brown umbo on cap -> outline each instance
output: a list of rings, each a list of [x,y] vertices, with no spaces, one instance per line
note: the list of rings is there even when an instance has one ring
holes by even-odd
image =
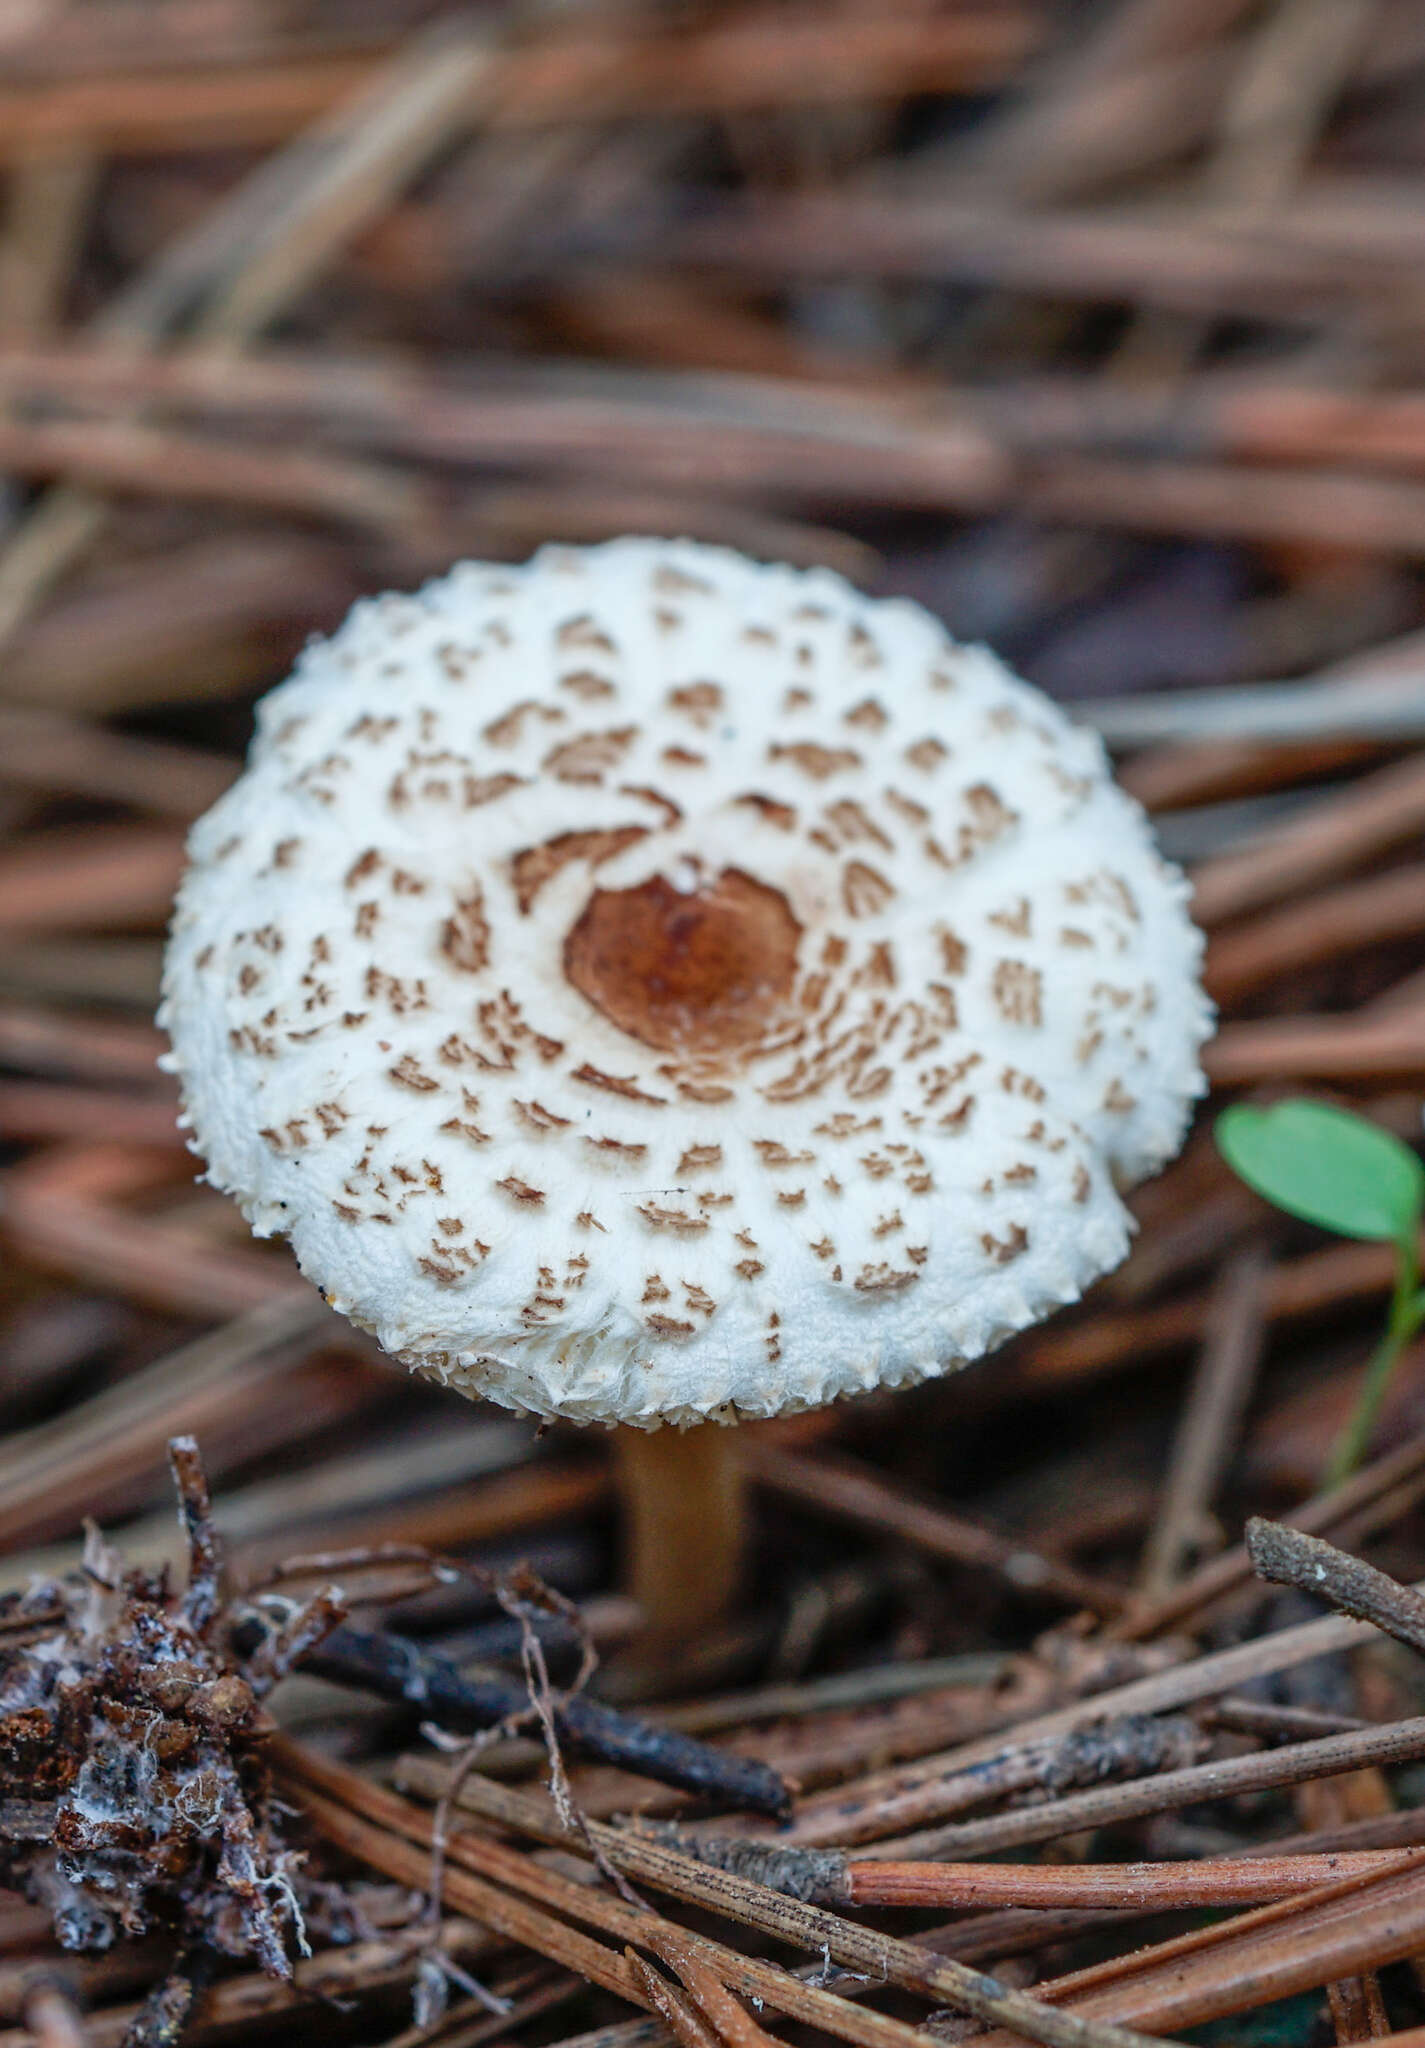
[[[1078,1295],[1125,1254],[1130,1224],[1119,1194],[1175,1153],[1202,1082],[1197,1055],[1210,1026],[1183,879],[1158,858],[1141,812],[1111,781],[1100,744],[982,649],[959,647],[916,605],[867,599],[833,574],[759,565],[720,548],[627,539],[591,550],[546,549],[523,568],[464,563],[417,595],[367,600],[264,701],[247,773],[195,828],[167,960],[163,1011],[196,1148],[260,1234],[287,1233],[303,1269],[339,1308],[409,1364],[465,1391],[543,1414],[640,1425],[774,1414],[951,1370]]]

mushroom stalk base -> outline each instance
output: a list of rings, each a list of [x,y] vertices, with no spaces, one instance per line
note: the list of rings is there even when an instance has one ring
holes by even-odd
[[[709,1422],[683,1431],[668,1426],[652,1433],[625,1426],[615,1432],[625,1544],[625,1578],[643,1613],[642,1658],[657,1662],[686,1646],[724,1617],[735,1592],[742,1562],[746,1529],[746,1491],[733,1428]]]

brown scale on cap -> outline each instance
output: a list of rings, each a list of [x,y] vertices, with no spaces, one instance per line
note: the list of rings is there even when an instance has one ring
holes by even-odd
[[[736,869],[726,869],[712,882],[685,893],[657,874],[637,887],[620,891],[596,890],[563,945],[563,963],[569,982],[623,1032],[660,1051],[722,1054],[758,1041],[785,1008],[795,979],[801,929],[782,894]]]

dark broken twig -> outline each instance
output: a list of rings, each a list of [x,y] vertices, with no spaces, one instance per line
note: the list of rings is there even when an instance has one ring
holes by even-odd
[[[1247,1525],[1246,1546],[1254,1570],[1263,1579],[1314,1594],[1349,1616],[1368,1622],[1409,1647],[1425,1654],[1425,1593],[1402,1583],[1324,1540],[1282,1524],[1254,1516]]]
[[[780,1776],[763,1763],[731,1754],[576,1693],[556,1692],[552,1697],[557,1738],[573,1750],[734,1809],[747,1809],[779,1818],[787,1813],[791,1794]],[[423,1717],[455,1732],[480,1731],[529,1714],[531,1702],[524,1684],[496,1672],[465,1675],[447,1659],[404,1637],[341,1627],[301,1659],[302,1669],[340,1684],[360,1687],[390,1701],[418,1706]]]
[[[1349,1772],[1371,1765],[1384,1766],[1425,1757],[1425,1715],[1359,1731],[1208,1762],[1124,1784],[1105,1786],[988,1818],[932,1830],[885,1845],[898,1858],[953,1858],[978,1856],[1209,1801]]]
[[[950,1818],[1009,1796],[1043,1793],[1055,1799],[1083,1787],[1126,1779],[1148,1778],[1198,1762],[1207,1744],[1197,1723],[1179,1714],[1113,1716],[1031,1742],[1010,1745],[959,1770],[947,1771],[934,1762],[908,1765],[902,1774],[889,1773],[881,1786],[863,1793],[849,1787],[833,1789],[802,1805],[793,1823],[792,1838],[800,1847],[829,1842],[841,1846],[885,1836],[896,1829]]]

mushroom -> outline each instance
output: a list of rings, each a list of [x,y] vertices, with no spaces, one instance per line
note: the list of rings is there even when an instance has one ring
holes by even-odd
[[[726,1597],[740,1512],[726,1423],[805,1410],[871,1387],[903,1387],[974,1360],[1079,1294],[1126,1255],[1131,1224],[1120,1194],[1175,1154],[1203,1082],[1196,1055],[1211,1026],[1183,878],[1159,859],[1141,810],[1112,783],[1101,745],[982,648],[958,646],[914,603],[869,600],[832,573],[759,565],[721,548],[628,538],[585,550],[548,546],[522,568],[465,562],[415,595],[366,600],[262,702],[247,772],[195,827],[168,950],[162,1008],[195,1148],[261,1236],[282,1233],[327,1299],[410,1367],[464,1393],[549,1417],[621,1425],[638,1588],[656,1633],[692,1628]]]

